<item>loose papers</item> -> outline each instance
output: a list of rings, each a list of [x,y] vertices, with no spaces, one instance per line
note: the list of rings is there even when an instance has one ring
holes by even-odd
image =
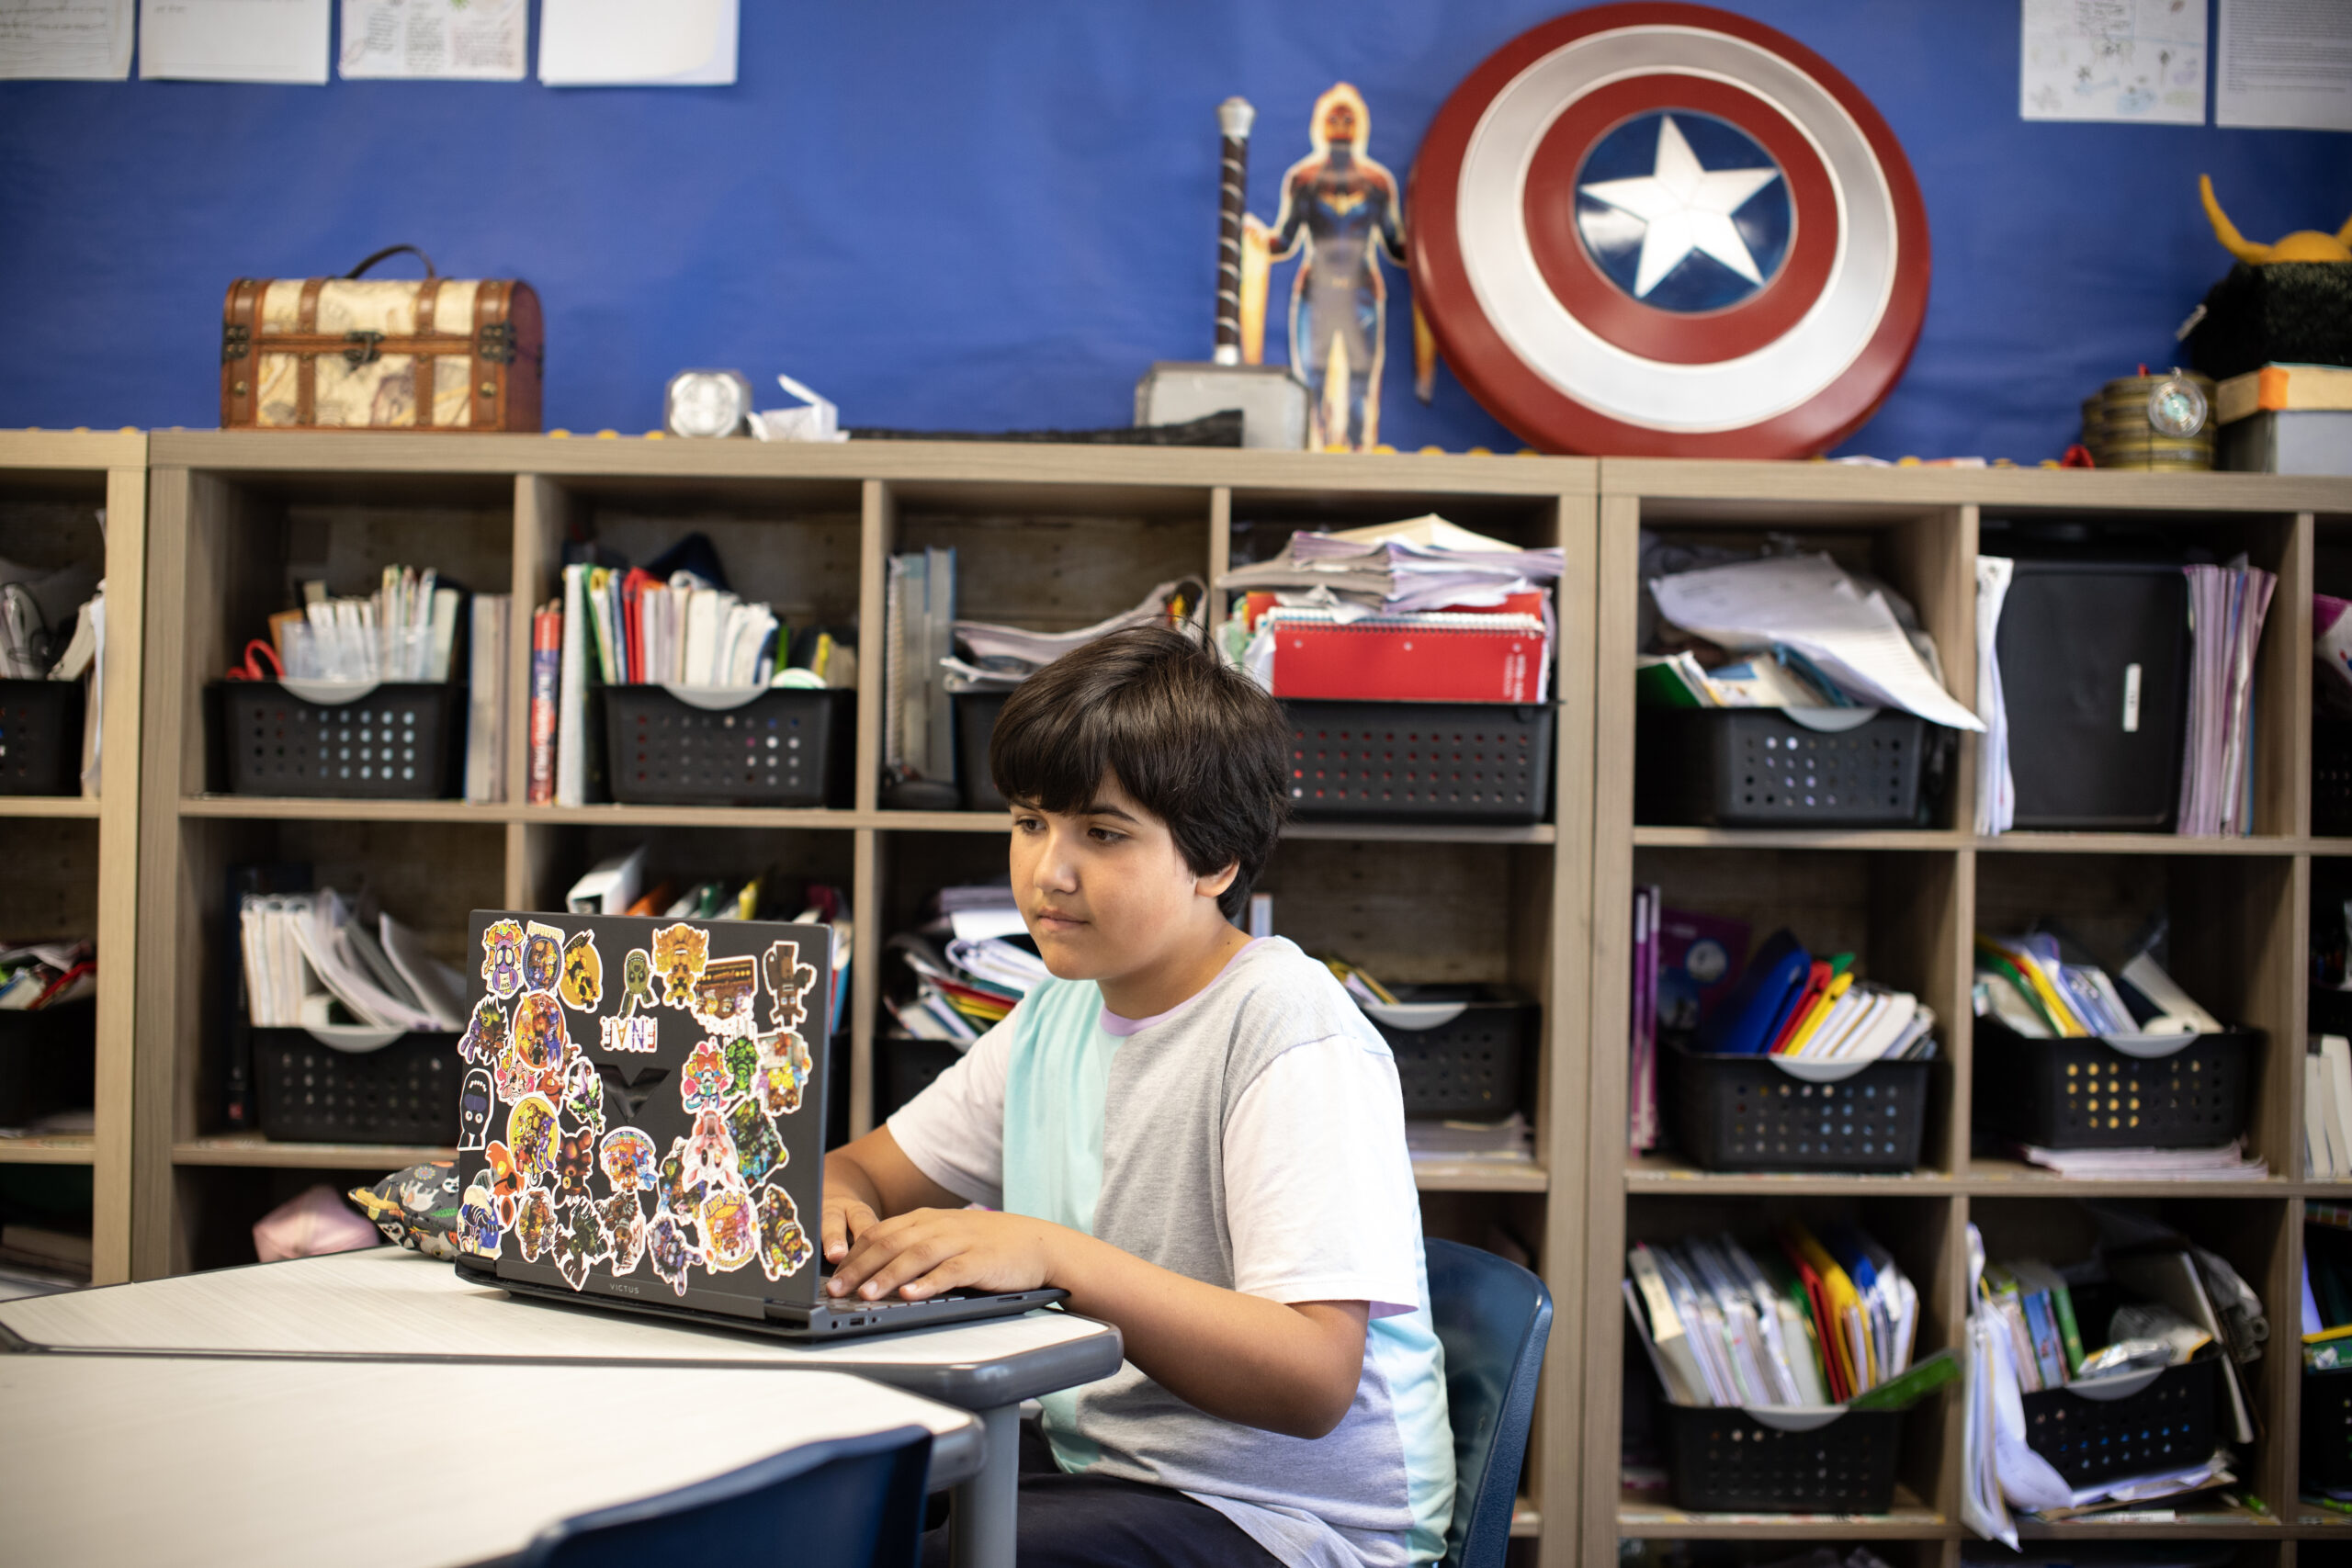
[[[2205,117],[2206,9],[2201,0],[2021,0],[2020,115],[2025,119],[2202,124]]]
[[[544,0],[538,75],[542,83],[555,86],[643,85],[727,85],[737,80],[738,0]]]
[[[400,78],[518,81],[525,77],[527,17],[526,0],[343,0],[340,74],[346,79]]]
[[[0,79],[124,80],[129,74],[132,49],[133,10],[131,0],[0,0]]]
[[[324,85],[328,79],[330,23],[328,0],[142,0],[141,18],[141,78]]]
[[[2221,0],[2216,72],[2215,123],[2225,126],[2352,130],[2352,0]]]

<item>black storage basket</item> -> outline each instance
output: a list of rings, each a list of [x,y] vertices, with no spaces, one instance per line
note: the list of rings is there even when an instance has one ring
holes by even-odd
[[[2301,1488],[2304,1493],[2352,1491],[2352,1362],[2336,1368],[2302,1371],[2301,1432]]]
[[[738,707],[713,710],[692,705],[658,684],[602,686],[609,790],[616,803],[654,805],[729,805],[777,807],[846,807],[854,791],[854,694],[844,689],[769,688]]]
[[[1926,1061],[1877,1061],[1838,1081],[1813,1082],[1797,1077],[1766,1055],[1698,1055],[1666,1045],[1660,1053],[1675,1133],[1684,1156],[1702,1169],[1724,1171],[1909,1171],[1917,1168],[1924,1135],[1932,1063]]]
[[[68,795],[79,794],[85,694],[83,681],[0,680],[0,795]]]
[[[1454,987],[1396,987],[1395,992],[1404,1005],[1460,1004],[1458,1013],[1430,1027],[1414,1028],[1386,1021],[1375,1007],[1364,1010],[1391,1049],[1401,1083],[1405,1115],[1494,1122],[1528,1108],[1533,1042],[1542,1012],[1539,1004],[1506,988],[1489,986]]]
[[[2316,836],[2352,836],[2352,721],[2314,718],[2312,722],[2312,761],[2311,830]]]
[[[1418,704],[1291,699],[1282,704],[1292,730],[1292,807],[1305,820],[1386,821],[1534,824],[1548,816],[1555,711],[1552,706],[1468,703]]]
[[[901,1035],[888,1035],[876,1040],[875,1120],[881,1122],[922,1092],[963,1055],[955,1043]]]
[[[458,1140],[460,1090],[466,1069],[457,1052],[457,1033],[409,1032],[374,1049],[353,1051],[324,1043],[305,1028],[265,1028],[252,1030],[253,1072],[258,1087],[260,1129],[268,1139],[289,1141],[451,1146]]]
[[[96,998],[87,998],[36,1010],[0,1010],[0,1127],[19,1128],[52,1111],[87,1108],[94,1105]]]
[[[1644,709],[1637,715],[1635,811],[1642,823],[1729,827],[1878,827],[1911,825],[1919,820],[1928,725],[1918,716],[1886,708],[1851,730],[1819,732],[1770,709]]]
[[[219,707],[219,728],[226,757],[226,788],[232,795],[335,798],[439,798],[458,795],[459,730],[468,689],[447,682],[381,682],[361,696],[332,704],[308,701],[276,682],[220,682],[209,688]]]
[[[1669,1495],[1679,1508],[1702,1511],[1883,1514],[1892,1506],[1904,1412],[1847,1410],[1804,1430],[1783,1429],[1738,1408],[1668,1405]],[[1773,1421],[1812,1420],[1810,1412],[1772,1413]]]
[[[2243,1132],[2248,1120],[2250,1061],[2262,1038],[2260,1032],[2244,1031],[2185,1037],[2183,1044],[2161,1056],[2136,1056],[2098,1037],[2026,1039],[1988,1016],[1975,1021],[1973,1101],[1976,1131],[2052,1150],[2118,1147],[2201,1148],[2225,1145]]]
[[[2221,1361],[2216,1357],[2163,1370],[2144,1387],[2116,1399],[2101,1400],[2069,1388],[2023,1393],[2027,1444],[2052,1465],[2070,1486],[2078,1489],[2116,1479],[2186,1469],[2208,1460],[2218,1444]]]
[[[993,784],[989,757],[993,730],[1009,692],[979,692],[956,694],[952,700],[955,721],[958,778],[963,806],[967,810],[1004,810],[1008,804]]]

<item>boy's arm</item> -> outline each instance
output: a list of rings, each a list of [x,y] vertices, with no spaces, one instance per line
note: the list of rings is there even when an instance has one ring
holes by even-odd
[[[956,1209],[965,1201],[927,1176],[908,1157],[886,1125],[831,1152],[826,1158],[820,1245],[826,1258],[836,1261],[848,1253],[848,1246],[879,1220],[918,1209]]]

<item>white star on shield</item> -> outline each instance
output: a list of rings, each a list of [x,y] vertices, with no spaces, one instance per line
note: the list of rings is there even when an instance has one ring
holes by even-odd
[[[1693,250],[1705,253],[1753,284],[1763,280],[1730,215],[1780,175],[1776,167],[1705,171],[1669,115],[1662,117],[1652,175],[1606,181],[1582,186],[1582,193],[1644,221],[1634,295],[1644,298]]]

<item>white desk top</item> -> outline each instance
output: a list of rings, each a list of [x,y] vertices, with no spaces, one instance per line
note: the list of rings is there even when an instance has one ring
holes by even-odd
[[[1123,1344],[1115,1328],[1066,1313],[1039,1311],[1010,1318],[806,1346],[740,1330],[667,1322],[605,1309],[543,1304],[460,1279],[452,1266],[401,1248],[380,1248],[0,1303],[0,1334],[33,1349],[88,1353],[426,1360],[508,1361],[812,1369],[852,1371],[967,1409],[989,1409],[1109,1376],[1120,1363]]]
[[[708,1369],[14,1355],[0,1359],[0,1515],[7,1520],[0,1554],[11,1562],[127,1565],[242,1563],[249,1568],[427,1568],[512,1555],[557,1519],[670,1491],[811,1442],[920,1425],[933,1431],[933,1486],[976,1473],[983,1452],[975,1417],[865,1379],[820,1372]]]

